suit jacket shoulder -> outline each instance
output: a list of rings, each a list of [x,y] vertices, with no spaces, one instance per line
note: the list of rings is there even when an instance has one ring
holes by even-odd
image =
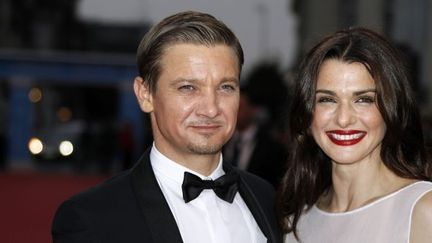
[[[244,186],[248,187],[251,193],[255,196],[259,203],[264,208],[273,210],[274,206],[275,198],[275,190],[273,186],[269,182],[262,178],[256,175],[249,172],[238,170],[241,178],[241,182]]]
[[[140,213],[139,206],[135,197],[131,184],[131,171],[127,171],[102,183],[95,187],[74,196],[60,205],[54,217],[52,229],[53,241],[56,242],[136,242],[136,239],[143,239],[148,238],[149,234],[145,221]]]

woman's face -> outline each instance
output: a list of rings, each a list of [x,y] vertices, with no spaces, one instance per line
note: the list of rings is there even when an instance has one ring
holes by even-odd
[[[317,82],[311,131],[316,142],[325,153],[331,158],[334,163],[341,164],[350,164],[366,160],[373,161],[381,160],[380,157],[381,143],[385,134],[386,126],[384,121],[376,105],[376,86],[374,81],[370,74],[364,65],[360,63],[349,63],[334,59],[330,59],[323,62],[319,71]]]

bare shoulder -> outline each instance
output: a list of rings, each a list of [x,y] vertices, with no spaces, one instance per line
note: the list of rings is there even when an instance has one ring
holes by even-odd
[[[417,203],[414,208],[412,216],[411,232],[410,237],[410,243],[423,243],[430,242],[432,238],[432,191],[429,192],[422,196]]]

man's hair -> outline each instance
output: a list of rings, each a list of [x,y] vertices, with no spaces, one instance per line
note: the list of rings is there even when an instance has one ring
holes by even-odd
[[[191,44],[213,46],[221,44],[230,47],[236,55],[238,59],[238,69],[240,74],[244,59],[244,54],[240,42],[233,32],[222,22],[209,14],[193,11],[187,11],[175,14],[164,19],[156,25],[151,28],[142,39],[137,51],[137,62],[139,74],[147,84],[152,93],[156,90],[157,81],[161,72],[161,67],[160,62],[165,49],[170,46],[176,44]]]
[[[331,187],[331,160],[320,148],[315,141],[310,131],[314,111],[316,84],[321,66],[326,60],[336,60],[346,63],[362,63],[375,81],[376,89],[376,101],[378,109],[386,125],[386,130],[382,143],[380,154],[382,160],[386,167],[400,177],[423,180],[431,180],[431,167],[426,155],[419,112],[405,67],[399,52],[389,41],[382,36],[370,30],[363,28],[351,28],[346,30],[339,31],[324,38],[308,52],[301,65],[297,76],[295,89],[290,111],[290,133],[292,137],[292,156],[289,161],[289,168],[283,180],[280,197],[280,220],[285,232],[293,231],[297,238],[296,229],[297,223],[305,208],[309,208],[316,203],[320,196]]]

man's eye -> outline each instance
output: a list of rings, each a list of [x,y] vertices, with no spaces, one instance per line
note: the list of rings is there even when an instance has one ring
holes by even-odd
[[[236,86],[229,84],[225,84],[220,87],[224,90],[234,91],[236,90]]]
[[[178,88],[180,91],[190,91],[194,90],[194,86],[190,85],[183,85]]]

